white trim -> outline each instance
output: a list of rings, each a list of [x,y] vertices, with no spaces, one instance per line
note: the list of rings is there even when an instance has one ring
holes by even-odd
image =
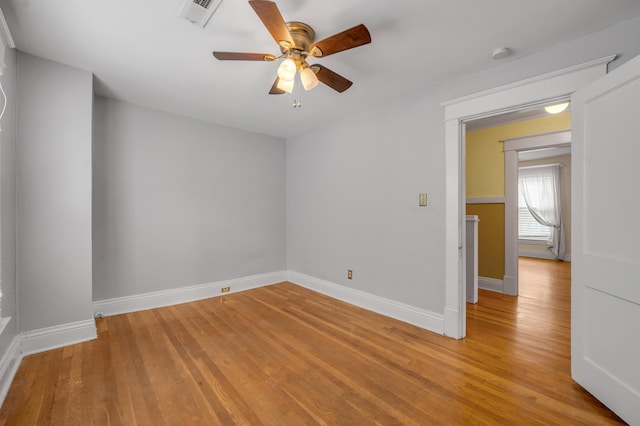
[[[3,403],[10,388],[11,384],[20,365],[22,358],[20,351],[20,345],[21,337],[19,336],[14,336],[0,361],[0,406]]]
[[[503,147],[503,151],[524,151],[534,149],[570,146],[572,137],[571,130],[565,130],[563,131],[552,132],[523,137],[506,139],[502,141],[504,143]]]
[[[515,296],[518,294],[518,275],[519,277],[517,257],[519,238],[518,225],[518,155],[517,151],[507,149],[504,153],[504,172],[503,170],[505,195],[504,218],[505,227],[504,232],[504,245],[505,249],[504,254],[505,276],[511,277],[504,284],[508,283],[504,290],[507,294]]]
[[[521,257],[525,257],[542,259],[555,260],[555,258],[551,252],[547,251],[540,251],[528,249],[519,249],[518,256]],[[570,262],[571,260],[571,254],[565,251],[564,258],[559,260]]]
[[[498,279],[483,277],[478,277],[478,288],[480,289],[487,290],[500,293],[504,293],[504,281]]]
[[[514,277],[510,279],[505,278],[505,293],[511,295],[518,295],[518,255],[522,253],[519,248],[520,242],[518,228],[518,177],[519,163],[518,156],[519,152],[536,149],[571,146],[572,134],[570,130],[552,132],[524,137],[514,138],[504,140],[504,179],[506,200],[505,205],[505,276]]]
[[[461,332],[458,328],[460,324],[459,319],[461,315],[460,310],[445,306],[444,315],[444,335],[455,338],[460,338],[464,337],[467,333]],[[466,312],[464,315],[466,316]],[[466,306],[466,300],[465,303]]]
[[[28,355],[87,341],[93,340],[97,338],[97,333],[94,319],[87,320],[64,324],[21,333],[21,351],[23,355]]]
[[[518,257],[526,257],[542,259],[547,259],[551,260],[555,259],[555,258],[552,253],[547,250],[541,251],[543,250],[537,251],[538,250],[524,249],[519,249],[518,253]]]
[[[108,316],[157,308],[220,296],[286,281],[287,275],[286,270],[270,273],[216,282],[147,293],[102,300],[93,302],[93,308],[96,316]],[[230,291],[223,294],[220,290],[224,287],[230,287]]]
[[[466,203],[469,204],[504,204],[506,199],[502,196],[498,196],[494,197],[476,197],[466,198]]]
[[[293,271],[288,271],[288,281],[309,289],[357,306],[419,327],[440,334],[444,334],[444,322],[443,315],[370,294],[327,281]]]
[[[535,239],[519,238],[518,241],[519,245],[525,244],[528,245],[544,246],[546,247],[548,243],[546,239]],[[518,251],[522,250],[520,247]]]
[[[11,319],[11,317],[3,317],[5,318],[0,318],[0,335],[2,334],[9,323]]]
[[[16,46],[13,38],[10,31],[3,13],[0,8],[0,37],[5,46],[9,48],[15,48]]]
[[[466,195],[463,182],[464,172],[464,124],[467,120],[495,115],[499,113],[513,111],[527,107],[541,104],[550,100],[566,98],[578,89],[607,73],[607,65],[616,56],[608,57],[592,61],[533,78],[443,103],[445,120],[445,197],[444,201],[445,213],[445,243],[443,248],[445,255],[445,328],[447,335],[456,338],[464,338],[466,321],[466,277],[461,272],[466,260],[465,248],[462,244],[464,235],[462,212],[459,205],[461,197]],[[517,279],[517,270],[508,272],[505,268],[505,278],[509,278],[509,283],[505,282],[505,288],[512,292]],[[517,251],[517,239],[513,247],[505,246],[505,250]],[[505,220],[505,228],[514,226],[506,215]],[[505,197],[509,196],[505,187]]]
[[[460,166],[465,163],[465,123],[458,119],[445,122],[445,210],[445,244],[443,248],[445,256],[445,305],[444,309],[445,335],[458,339],[463,338],[466,334],[466,277],[462,269],[466,264],[466,248],[462,241],[466,235],[463,228],[463,215],[466,216],[466,208],[463,213],[461,205],[465,196],[465,169]]]
[[[581,79],[580,87],[589,82],[593,81],[587,71],[604,68],[605,75],[607,65],[615,59],[617,55],[608,56],[527,79],[487,90],[441,103],[446,109],[445,120],[457,118],[467,118],[472,119],[487,116],[486,112],[495,111],[496,113],[512,111],[512,105],[505,104],[504,93],[510,92],[510,102],[521,102],[525,98],[532,98],[527,104],[534,102],[546,102],[557,98],[562,99],[577,89],[565,91],[567,86],[573,86],[576,78]],[[544,92],[552,92],[548,96]]]
[[[518,275],[509,275],[505,273],[503,278],[504,288],[504,293],[508,295],[518,295]]]
[[[15,46],[10,32],[3,14],[0,8],[0,75],[3,75],[6,69],[6,64],[5,60],[7,48],[14,48]],[[6,105],[6,96],[5,94],[4,99]]]

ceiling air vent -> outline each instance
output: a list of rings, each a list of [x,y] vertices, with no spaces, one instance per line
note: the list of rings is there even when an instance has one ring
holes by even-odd
[[[180,9],[178,15],[184,18],[190,22],[199,26],[204,27],[222,1],[223,0],[185,0]]]

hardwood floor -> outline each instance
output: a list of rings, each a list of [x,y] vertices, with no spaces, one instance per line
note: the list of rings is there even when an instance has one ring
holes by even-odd
[[[481,290],[478,305],[468,305],[468,337],[460,342],[366,311],[288,283],[281,284],[187,304],[98,319],[99,340],[25,357],[0,412],[0,423],[10,425],[56,424],[73,425],[152,425],[227,424],[272,425],[325,424],[329,425],[392,424],[616,424],[622,421],[570,379],[569,263],[521,260],[521,297],[515,298]]]

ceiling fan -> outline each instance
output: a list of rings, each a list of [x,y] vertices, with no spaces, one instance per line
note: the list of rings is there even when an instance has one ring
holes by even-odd
[[[250,53],[213,51],[214,57],[220,60],[271,61],[283,60],[278,70],[278,74],[268,94],[282,94],[293,91],[296,72],[300,73],[300,80],[305,90],[310,90],[315,87],[321,82],[341,93],[351,87],[352,82],[340,75],[319,64],[309,65],[306,59],[324,57],[336,53],[370,43],[372,39],[367,28],[362,24],[356,26],[319,41],[315,42],[315,31],[308,25],[299,21],[285,22],[275,2],[264,0],[250,0],[249,3],[279,46],[282,54],[278,56],[266,53]]]

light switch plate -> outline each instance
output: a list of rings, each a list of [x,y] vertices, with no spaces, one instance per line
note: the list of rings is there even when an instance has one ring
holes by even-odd
[[[419,206],[427,206],[427,194],[425,193],[420,193],[419,196]]]

